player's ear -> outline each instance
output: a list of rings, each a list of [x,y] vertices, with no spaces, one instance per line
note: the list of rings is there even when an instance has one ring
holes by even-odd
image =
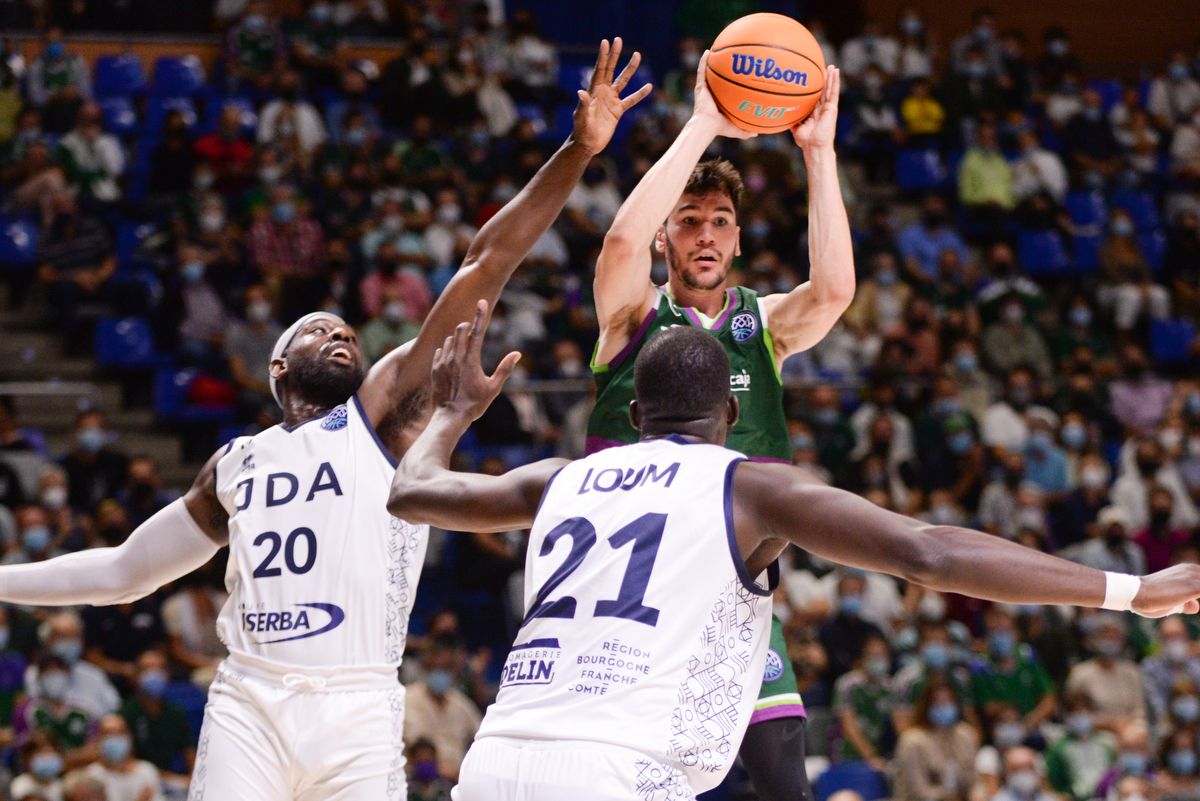
[[[629,416],[634,429],[640,432],[641,431],[640,420],[640,412],[637,400],[632,400],[629,405]]]
[[[741,256],[740,239],[741,230],[740,226],[735,226],[735,245],[734,256]]]
[[[666,239],[665,226],[660,226],[655,234],[654,241],[654,246],[655,252],[662,254],[666,252]]]
[[[736,396],[731,394],[728,400],[727,419],[728,427],[732,429],[740,417],[740,406]]]
[[[282,358],[276,358],[271,361],[269,365],[269,375],[277,381],[278,381],[287,373],[287,367],[286,360]]]

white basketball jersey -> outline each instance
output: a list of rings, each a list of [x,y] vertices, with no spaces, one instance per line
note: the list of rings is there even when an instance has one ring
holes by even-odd
[[[764,672],[771,620],[771,593],[749,577],[732,531],[732,467],[745,457],[725,448],[670,438],[605,450],[564,467],[549,484],[531,533],[526,566],[526,618],[505,664],[498,699],[488,710],[478,735],[605,742],[632,748],[684,771],[697,793],[717,785],[731,766],[750,718]]]
[[[325,415],[290,428],[278,425],[255,436],[236,439],[215,467],[217,495],[229,515],[230,555],[225,581],[229,597],[218,619],[218,633],[231,651],[299,666],[399,666],[404,652],[408,624],[428,540],[428,527],[412,525],[390,515],[386,508],[395,463],[384,448],[356,396]]]

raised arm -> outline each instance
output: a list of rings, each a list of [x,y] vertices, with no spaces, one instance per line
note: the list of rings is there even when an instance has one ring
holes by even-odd
[[[530,527],[546,484],[566,460],[548,459],[518,468],[500,476],[460,473],[449,470],[449,461],[457,443],[469,425],[481,415],[498,395],[521,355],[515,352],[507,355],[490,378],[484,374],[479,360],[488,306],[480,300],[472,323],[460,323],[434,355],[431,388],[434,411],[431,421],[404,454],[394,477],[387,507],[392,514],[413,523],[434,525],[447,530],[479,532],[505,531]]]
[[[700,61],[697,74],[693,114],[673,144],[647,172],[620,208],[605,239],[596,267],[594,293],[600,331],[597,364],[607,364],[623,349],[655,302],[655,291],[650,280],[652,262],[650,249],[656,233],[677,203],[694,168],[716,136],[749,138],[754,135],[737,128],[722,115],[707,88],[704,75],[708,56],[707,51]]]
[[[416,339],[389,354],[374,366],[359,392],[370,420],[380,429],[387,445],[398,455],[407,445],[403,429],[425,413],[427,406],[423,401],[434,351],[462,320],[470,318],[475,303],[482,298],[493,304],[517,267],[557,217],[589,161],[607,145],[622,115],[651,91],[649,84],[623,99],[619,95],[639,67],[640,55],[635,53],[619,76],[613,75],[621,53],[621,41],[618,37],[611,48],[606,40],[602,42],[589,90],[580,92],[571,136],[520,192],[483,226],[473,241],[459,270],[436,302]],[[398,412],[402,418],[380,427],[386,418]]]
[[[795,353],[809,349],[822,340],[852,302],[855,290],[855,274],[851,234],[846,209],[841,193],[834,142],[837,120],[841,72],[831,64],[826,70],[826,83],[820,100],[812,115],[793,130],[794,140],[803,152],[808,178],[808,211],[810,279],[790,292],[766,297],[763,301],[778,363]]]
[[[105,605],[133,602],[207,563],[228,539],[227,518],[213,491],[213,468],[222,453],[218,452],[209,461],[186,496],[168,505],[139,526],[120,546],[87,550],[36,563],[0,567],[0,602],[55,606],[84,604]]]
[[[744,553],[754,553],[750,566],[752,574],[757,562],[772,555],[761,544],[776,544],[775,552],[787,542],[841,564],[890,574],[927,588],[1005,603],[1067,604],[1097,608],[1116,599],[1104,572],[1043,553],[985,533],[959,527],[930,525],[883,509],[851,493],[828,486],[787,465],[743,463],[736,469],[734,483],[735,526]],[[1179,565],[1144,578],[1132,600],[1132,610],[1146,617],[1160,617],[1178,611],[1195,614],[1200,608],[1200,565]]]

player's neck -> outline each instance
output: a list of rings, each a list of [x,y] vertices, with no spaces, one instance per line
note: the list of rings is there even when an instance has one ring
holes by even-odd
[[[321,416],[328,412],[332,407],[300,399],[293,399],[288,397],[284,411],[283,424],[288,427],[294,427],[303,423]]]
[[[667,290],[677,306],[691,308],[710,318],[715,318],[722,312],[727,302],[727,281],[712,289],[691,289],[673,278],[668,281]]]

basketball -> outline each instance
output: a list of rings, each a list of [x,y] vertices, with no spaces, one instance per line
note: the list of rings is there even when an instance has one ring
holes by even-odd
[[[729,24],[713,42],[708,59],[706,79],[710,91],[720,109],[738,128],[757,133],[775,133],[789,129],[806,118],[816,106],[825,82],[825,61],[820,45],[808,29],[792,18],[775,13],[754,13],[740,18]]]

